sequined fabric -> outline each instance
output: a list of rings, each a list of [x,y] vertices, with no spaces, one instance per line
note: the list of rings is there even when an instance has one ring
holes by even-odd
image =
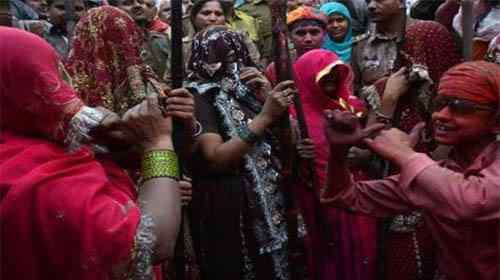
[[[134,21],[125,12],[110,6],[105,6],[90,10],[79,22],[75,29],[72,49],[69,55],[67,66],[68,71],[72,77],[74,86],[83,101],[90,106],[103,106],[119,114],[123,113],[129,108],[141,102],[146,94],[146,80],[155,79],[152,70],[143,63],[140,54],[144,39],[144,35]]]
[[[253,65],[239,35],[228,30],[224,27],[215,27],[198,34],[193,43],[193,53],[189,67],[193,70],[188,87],[192,88],[200,95],[213,95],[213,106],[222,130],[221,135],[225,140],[237,136],[240,128],[246,126],[261,109],[261,104],[247,87],[239,80],[240,67]],[[250,218],[246,218],[251,230],[243,232],[242,257],[243,279],[254,279],[255,273],[255,262],[251,252],[244,253],[251,249],[249,244],[245,244],[246,234],[253,234],[252,239],[255,239],[258,255],[269,255],[272,262],[273,272],[268,279],[288,279],[288,265],[286,252],[287,236],[283,194],[279,191],[280,173],[281,167],[270,145],[275,139],[271,134],[268,133],[245,155],[241,169],[242,185],[247,201],[242,207],[249,211]],[[217,57],[211,61],[209,51],[214,44],[218,46]],[[226,62],[227,54],[232,51],[233,58]]]

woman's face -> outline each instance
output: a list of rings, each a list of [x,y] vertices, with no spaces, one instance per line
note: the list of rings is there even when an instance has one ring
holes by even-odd
[[[196,28],[199,30],[203,29],[208,26],[215,25],[225,25],[225,17],[221,6],[218,1],[210,1],[205,3],[198,13],[196,14],[194,22]]]
[[[336,96],[336,93],[338,85],[338,80],[337,80],[335,71],[331,71],[329,74],[320,79],[319,84],[322,89],[327,96],[332,97]]]
[[[342,42],[344,39],[348,31],[349,25],[349,21],[343,16],[337,13],[332,13],[328,18],[327,31],[332,40],[336,42]]]

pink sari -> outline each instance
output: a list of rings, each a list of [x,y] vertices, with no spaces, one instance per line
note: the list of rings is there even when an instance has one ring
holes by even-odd
[[[325,184],[327,163],[330,151],[324,132],[324,120],[322,112],[326,109],[338,109],[345,110],[339,104],[338,100],[339,96],[358,111],[363,109],[363,104],[351,94],[352,72],[350,66],[341,62],[333,52],[326,50],[319,49],[310,51],[299,58],[294,65],[296,80],[308,127],[309,136],[315,142],[316,156],[316,174],[319,180],[319,184],[312,192],[305,182],[298,185],[296,189],[300,209],[305,221],[307,230],[306,243],[308,255],[310,279],[359,280],[373,279],[375,273],[376,233],[376,219],[361,215],[351,213],[343,209],[327,208],[321,209],[323,218],[326,218],[331,236],[325,238],[319,227],[319,223],[315,214],[315,207],[319,207],[316,203],[314,196],[318,196],[321,187]],[[321,71],[335,63],[333,68],[338,77],[338,88],[335,96],[327,96],[317,83],[316,78]],[[333,241],[333,246],[328,246],[322,242],[326,239]],[[296,116],[294,111],[291,116]]]
[[[94,153],[85,145],[76,151],[68,153],[60,143],[67,138],[74,117],[78,115],[84,105],[71,88],[59,77],[57,56],[50,45],[35,35],[15,29],[0,27],[0,51],[3,55],[0,61],[1,134],[0,139],[0,218],[2,225],[0,234],[1,254],[1,279],[125,279],[133,261],[134,238],[139,221],[140,211],[135,203],[137,195],[132,182],[125,172],[111,161],[96,159]]]

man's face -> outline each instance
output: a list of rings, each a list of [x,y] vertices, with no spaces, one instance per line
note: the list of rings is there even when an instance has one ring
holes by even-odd
[[[171,14],[171,7],[170,0],[166,0],[161,3],[160,8],[158,14],[159,17],[162,21],[170,24]]]
[[[320,48],[323,42],[324,37],[325,33],[324,29],[316,25],[305,25],[303,26],[299,26],[292,30],[290,38],[299,54],[302,54],[310,50]]]
[[[401,13],[403,13],[403,9],[404,5],[402,1],[405,0],[369,0],[368,5],[369,15],[370,13],[370,19],[374,22],[384,22],[389,20],[393,17]]]
[[[479,110],[465,114],[456,112],[448,106],[437,110],[432,115],[434,131],[434,137],[437,142],[444,145],[462,146],[475,143],[480,139],[485,139],[484,137],[492,136],[495,126],[497,126],[494,116],[496,111],[494,108],[490,111],[484,110]],[[443,96],[438,96],[438,98]]]
[[[158,10],[157,8],[154,0],[143,0],[145,4],[146,8],[145,7],[146,19],[148,23],[152,22],[155,18],[157,14]]]
[[[42,7],[43,5],[42,0],[25,0],[26,4],[33,8],[37,13],[41,13],[39,12],[42,11]]]
[[[200,30],[208,26],[217,25],[225,25],[225,16],[222,9],[221,4],[217,1],[211,1],[205,3],[198,13],[196,14],[194,22],[196,29]]]
[[[183,16],[186,16],[190,14],[191,13],[191,9],[193,5],[192,1],[190,0],[182,0],[182,6]]]
[[[66,23],[65,20],[65,9],[64,0],[55,0],[49,8],[48,12],[49,14],[49,21],[54,25],[58,27],[64,28]],[[74,0],[75,21],[79,21],[77,20],[82,16],[85,11],[85,6],[83,0],[76,0],[75,2]]]
[[[147,23],[148,16],[147,9],[146,1],[144,0],[121,0],[117,2],[120,3],[116,6],[122,10],[126,12],[128,14],[134,19],[136,23],[141,24],[141,25]]]

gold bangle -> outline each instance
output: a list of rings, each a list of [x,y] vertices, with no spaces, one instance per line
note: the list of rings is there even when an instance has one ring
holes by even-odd
[[[166,177],[178,180],[180,175],[179,168],[178,160],[177,156],[175,152],[171,150],[153,150],[145,153],[142,158],[141,171],[143,180],[146,181],[153,178]]]

